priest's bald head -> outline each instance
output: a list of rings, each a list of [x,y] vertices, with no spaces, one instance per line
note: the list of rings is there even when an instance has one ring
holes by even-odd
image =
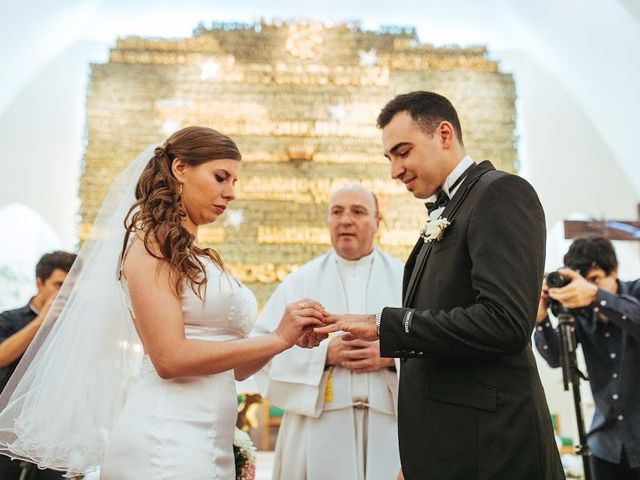
[[[373,240],[381,218],[379,212],[377,199],[373,193],[358,185],[350,184],[342,187],[334,192],[329,200],[328,219],[331,241],[336,253],[345,259],[356,260],[372,252],[373,246]]]

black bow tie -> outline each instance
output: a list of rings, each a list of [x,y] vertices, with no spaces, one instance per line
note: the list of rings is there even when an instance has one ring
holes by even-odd
[[[446,207],[447,203],[449,202],[449,198],[447,194],[440,188],[437,193],[435,202],[426,202],[425,205],[428,211],[429,216],[435,210],[441,207]]]
[[[426,202],[425,205],[428,211],[429,216],[435,210],[441,207],[446,207],[449,201],[449,197],[441,187],[436,194],[436,202]],[[463,182],[466,177],[468,173],[475,165],[475,162],[465,170],[456,180],[449,188],[449,192],[454,191],[457,186]]]

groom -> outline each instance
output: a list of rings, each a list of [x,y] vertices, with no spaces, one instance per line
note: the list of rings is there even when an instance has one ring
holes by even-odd
[[[550,416],[530,345],[543,274],[545,239],[544,214],[534,189],[522,178],[495,170],[488,160],[476,165],[465,151],[457,112],[447,99],[435,93],[419,91],[397,96],[382,109],[377,122],[382,131],[384,155],[389,159],[392,177],[402,182],[416,198],[431,199],[429,221],[405,264],[402,308],[386,308],[374,315],[336,315],[327,317],[328,326],[315,330],[319,333],[344,330],[361,339],[380,339],[381,356],[402,358],[398,417],[402,471],[407,480],[437,479],[552,480],[564,478],[551,427]]]

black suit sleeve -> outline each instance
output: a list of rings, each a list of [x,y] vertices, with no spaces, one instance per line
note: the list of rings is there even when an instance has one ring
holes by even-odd
[[[506,175],[492,181],[477,198],[475,205],[468,207],[473,209],[466,234],[468,253],[472,264],[470,280],[476,302],[468,307],[449,310],[434,310],[414,311],[410,319],[410,328],[406,328],[407,308],[385,308],[382,315],[381,328],[381,353],[386,356],[407,357],[420,357],[424,355],[440,355],[444,356],[514,354],[522,351],[529,344],[543,277],[546,232],[543,211],[534,189],[522,178],[512,175]],[[449,297],[456,292],[446,292]]]

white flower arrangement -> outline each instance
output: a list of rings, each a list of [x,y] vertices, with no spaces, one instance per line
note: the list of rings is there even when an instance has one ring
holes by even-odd
[[[247,433],[235,427],[233,446],[235,460],[236,472],[236,480],[253,480],[255,476],[256,449],[251,439]]]
[[[434,220],[428,219],[421,231],[420,235],[424,242],[427,243],[434,241],[438,241],[442,239],[445,230],[451,223],[448,219],[444,218],[439,218]]]

